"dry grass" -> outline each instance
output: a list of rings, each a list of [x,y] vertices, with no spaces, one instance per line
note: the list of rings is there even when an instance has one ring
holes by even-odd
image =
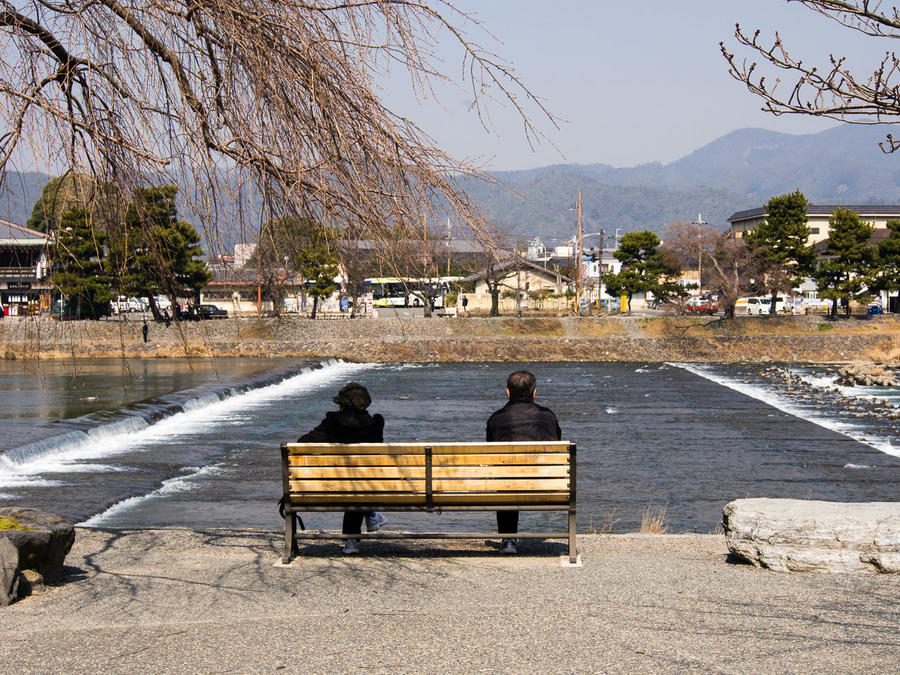
[[[585,534],[607,534],[612,532],[618,520],[614,510],[608,513],[603,522],[603,523],[598,526],[593,526],[593,517],[590,518],[588,527]]]
[[[667,531],[668,521],[667,504],[655,508],[651,501],[647,506],[642,514],[640,530],[641,533],[653,533],[662,534]]]

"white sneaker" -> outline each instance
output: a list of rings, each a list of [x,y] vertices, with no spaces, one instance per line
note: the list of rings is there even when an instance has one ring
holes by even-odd
[[[385,525],[387,521],[385,516],[376,512],[374,512],[365,516],[366,525],[367,532],[373,532],[379,530]]]
[[[357,554],[360,552],[360,545],[358,539],[347,539],[344,544],[343,553],[348,555]]]

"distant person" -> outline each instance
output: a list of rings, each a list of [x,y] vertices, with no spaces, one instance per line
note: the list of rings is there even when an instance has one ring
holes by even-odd
[[[464,313],[467,314],[468,298],[464,295],[461,301],[461,302]]]
[[[350,382],[342,387],[332,401],[339,405],[339,410],[327,412],[323,421],[314,429],[298,438],[297,442],[324,443],[350,443],[383,442],[384,417],[380,414],[370,415],[367,410],[372,401],[367,388],[356,382]],[[386,523],[386,519],[382,514],[374,512],[350,511],[344,513],[342,532],[346,534],[360,534],[362,522],[365,517],[367,531],[372,532],[378,530]],[[359,552],[359,539],[345,539],[344,554],[355,554]]]
[[[149,340],[149,326],[145,318],[141,329],[143,337],[143,340],[146,344]]]
[[[163,315],[163,317],[162,317],[166,327],[167,329],[171,324],[171,317],[168,311],[169,310],[164,310]]]
[[[486,441],[548,441],[561,440],[561,432],[556,415],[549,409],[535,403],[536,380],[534,375],[527,371],[522,370],[511,373],[506,381],[506,392],[509,400],[505,406],[492,414],[487,422]],[[519,511],[497,511],[498,534],[517,534]],[[504,553],[513,554],[517,552],[517,539],[510,537],[501,539],[500,551]]]

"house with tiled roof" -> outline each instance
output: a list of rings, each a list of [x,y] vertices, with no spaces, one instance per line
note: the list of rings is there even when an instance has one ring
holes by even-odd
[[[43,311],[49,312],[51,305],[51,296],[50,269],[48,251],[49,237],[44,233],[4,220],[0,219],[0,303],[4,308],[7,316],[19,316],[37,314]]]

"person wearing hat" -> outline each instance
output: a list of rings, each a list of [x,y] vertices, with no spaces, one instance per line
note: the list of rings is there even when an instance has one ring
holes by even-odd
[[[327,412],[323,421],[311,431],[301,436],[296,442],[347,443],[383,442],[384,417],[380,414],[370,415],[367,409],[371,403],[371,398],[366,387],[356,382],[350,382],[343,386],[332,400],[339,406],[339,410]],[[386,519],[381,513],[373,512],[344,512],[342,531],[345,534],[360,534],[363,519],[365,518],[367,531],[372,532],[381,528],[386,523]],[[359,552],[359,539],[345,539],[344,554],[354,554]]]

